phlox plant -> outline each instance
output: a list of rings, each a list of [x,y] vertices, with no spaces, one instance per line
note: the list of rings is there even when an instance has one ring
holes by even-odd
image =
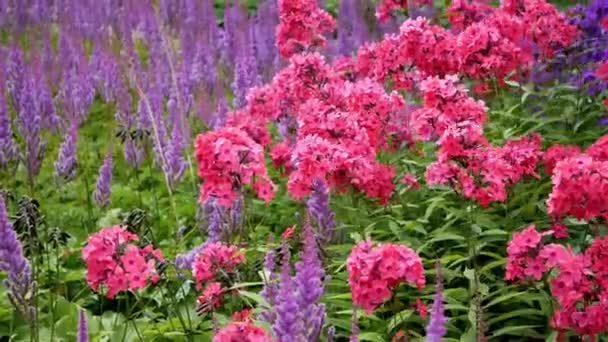
[[[496,4],[484,1],[310,0],[217,1],[207,0],[43,1],[31,0],[0,3],[0,279],[0,339],[20,341],[198,341],[306,342],[321,341],[601,341],[608,337],[607,239],[608,135],[605,128],[607,64],[601,41],[608,35],[608,7],[600,0],[569,8],[544,0],[506,0]]]

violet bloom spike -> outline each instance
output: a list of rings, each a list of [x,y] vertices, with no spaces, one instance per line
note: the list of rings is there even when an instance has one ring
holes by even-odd
[[[445,315],[445,307],[443,295],[443,287],[440,262],[437,262],[436,266],[437,272],[436,287],[436,291],[433,304],[431,309],[429,322],[426,328],[426,342],[440,342],[442,338],[447,332],[447,323],[448,319]]]
[[[16,45],[11,48],[6,65],[7,89],[11,99],[14,110],[19,113],[20,111],[21,97],[24,90],[25,77],[26,73],[23,52],[19,46]]]
[[[32,273],[29,261],[24,257],[22,243],[18,240],[17,235],[8,219],[8,214],[4,200],[0,195],[0,271],[6,272],[7,276],[4,283],[8,290],[8,297],[12,304],[28,321],[32,322],[36,320],[36,312],[32,303],[35,293],[36,285],[32,278]]]
[[[335,236],[335,230],[336,226],[334,213],[332,212],[329,204],[330,198],[330,193],[324,180],[317,180],[312,183],[313,191],[307,202],[308,211],[315,220],[319,228],[319,235],[324,237],[325,242],[330,242]]]
[[[18,147],[13,138],[13,132],[11,126],[11,122],[7,107],[4,98],[4,96],[0,96],[0,169],[4,169],[11,163],[18,160],[18,156],[19,152]]]
[[[86,314],[84,310],[80,310],[79,314],[78,331],[78,337],[77,342],[89,342],[88,330],[88,326]]]
[[[17,116],[17,127],[25,142],[25,147],[22,159],[28,173],[28,181],[32,187],[35,179],[39,172],[46,147],[46,143],[42,143],[40,135],[42,121],[38,107],[38,99],[36,95],[36,88],[35,83],[32,77],[27,77],[19,97],[20,102],[17,108],[19,108]]]
[[[96,188],[93,193],[93,197],[95,201],[100,207],[105,208],[110,203],[111,191],[112,178],[113,160],[112,150],[109,150],[99,170],[98,178],[96,184]]]
[[[276,271],[276,266],[275,259],[276,255],[274,250],[269,250],[266,255],[264,261],[264,269],[269,273],[268,279],[265,279],[264,285],[262,290],[260,294],[268,303],[271,307],[267,310],[261,313],[260,318],[261,320],[273,325],[276,320],[276,314],[274,311],[274,307],[276,304],[277,296],[279,289],[278,277]]]
[[[66,133],[63,143],[61,144],[58,157],[54,165],[55,169],[55,176],[59,181],[66,182],[70,181],[76,175],[77,163],[77,152],[78,126],[77,122],[72,124]]]
[[[171,186],[174,186],[182,177],[186,169],[187,164],[183,157],[184,145],[181,130],[178,124],[173,126],[171,140],[166,148],[164,170],[170,182]]]
[[[290,253],[288,244],[284,241],[282,249],[283,256],[281,276],[280,277],[280,285],[276,300],[275,310],[276,316],[276,320],[272,327],[277,339],[282,342],[295,342],[300,341],[299,337],[302,330],[300,313],[297,294],[297,286],[294,280],[290,274]]]
[[[205,215],[207,226],[207,241],[212,242],[216,242],[221,241],[222,235],[226,232],[223,232],[223,219],[224,209],[211,198],[206,201],[202,208]]]
[[[307,221],[304,226],[304,245],[301,260],[295,264],[296,272],[295,281],[298,288],[298,303],[303,325],[303,329],[304,335],[307,341],[318,341],[318,335],[323,324],[324,312],[322,305],[317,304],[323,294],[324,288],[322,280],[325,274],[323,267],[319,258],[319,254],[318,245],[312,228]]]

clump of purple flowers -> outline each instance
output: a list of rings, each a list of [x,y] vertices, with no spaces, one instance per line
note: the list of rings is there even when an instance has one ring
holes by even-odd
[[[7,209],[3,198],[0,195],[0,271],[8,273],[4,283],[8,290],[8,298],[17,311],[21,313],[25,319],[31,322],[35,322],[36,318],[36,311],[33,301],[36,285],[32,277],[32,272],[30,264],[23,254],[23,247],[21,243],[18,239],[16,233],[8,219]]]
[[[265,265],[271,275],[269,281],[266,283],[262,294],[272,306],[269,312],[263,313],[262,318],[272,324],[273,330],[280,341],[318,341],[325,318],[325,304],[318,303],[324,291],[323,281],[325,274],[319,255],[318,245],[313,231],[309,224],[305,224],[303,248],[301,255],[301,260],[295,264],[296,273],[293,277],[291,273],[289,244],[283,240],[282,253],[283,258],[281,274],[278,278],[274,273],[274,254],[267,255]]]

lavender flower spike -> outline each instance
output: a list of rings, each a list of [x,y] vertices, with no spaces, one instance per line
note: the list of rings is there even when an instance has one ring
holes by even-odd
[[[96,185],[96,189],[94,190],[93,195],[95,201],[100,207],[104,208],[110,203],[111,189],[112,177],[113,161],[112,150],[109,150],[104,160],[104,161],[99,170],[99,174]]]
[[[310,214],[315,220],[319,228],[319,235],[325,238],[325,242],[329,242],[334,238],[336,225],[334,215],[329,205],[330,196],[329,191],[325,182],[321,180],[317,180],[312,183],[313,191],[307,202],[308,210]]]
[[[430,314],[430,318],[428,326],[426,328],[426,342],[440,342],[442,337],[447,333],[447,318],[445,315],[445,308],[443,300],[443,287],[440,266],[438,261],[436,266],[437,270],[437,278],[436,291],[432,308]]]
[[[264,266],[265,270],[269,273],[268,279],[263,279],[265,280],[263,288],[260,294],[268,303],[270,306],[274,307],[276,303],[276,299],[278,291],[278,278],[276,272],[275,253],[272,249],[267,252],[264,261]],[[262,313],[259,318],[264,321],[270,324],[274,324],[276,317],[274,310],[270,309],[263,312]]]
[[[8,297],[13,306],[30,322],[34,322],[36,318],[36,311],[33,305],[32,300],[34,296],[36,285],[32,278],[31,266],[28,260],[24,257],[22,243],[18,240],[17,235],[9,221],[4,199],[0,196],[0,271],[7,272],[7,277],[4,282],[8,289]]]
[[[324,288],[322,280],[325,274],[319,256],[318,246],[314,234],[307,218],[304,227],[304,245],[301,260],[295,265],[297,273],[295,279],[298,289],[298,299],[299,309],[303,322],[303,329],[305,340],[310,342],[319,340],[320,331],[324,321],[325,309],[323,305],[317,303],[323,294]]]
[[[16,144],[13,138],[13,133],[11,127],[11,123],[10,118],[5,101],[3,96],[0,96],[0,169],[4,169],[10,163],[18,160],[18,149]]]
[[[282,248],[283,252],[283,262],[280,280],[280,287],[277,296],[277,302],[275,306],[276,320],[272,327],[278,341],[285,342],[297,342],[301,341],[300,337],[301,327],[301,320],[298,297],[297,288],[296,284],[290,274],[290,255],[288,243],[284,243]]]
[[[77,342],[87,342],[89,341],[88,330],[88,325],[85,311],[84,310],[80,310],[79,316],[78,329],[78,338]]]
[[[76,154],[78,134],[78,124],[74,122],[66,133],[64,141],[61,145],[58,158],[54,165],[55,167],[55,175],[57,179],[66,182],[72,179],[76,175],[77,159]]]

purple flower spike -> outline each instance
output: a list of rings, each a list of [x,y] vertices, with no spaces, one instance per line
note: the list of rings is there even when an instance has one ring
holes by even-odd
[[[76,174],[77,162],[76,150],[77,150],[78,129],[78,125],[75,123],[70,126],[68,131],[66,132],[64,140],[60,147],[59,155],[57,160],[55,163],[55,176],[59,181],[66,182],[72,180]]]
[[[278,277],[276,271],[276,266],[275,259],[276,255],[273,250],[269,250],[266,255],[264,261],[264,269],[269,273],[268,279],[265,279],[264,287],[260,294],[268,303],[272,307],[276,306],[277,295],[279,290],[278,283]],[[272,325],[276,320],[276,315],[274,310],[270,309],[265,311],[261,314],[260,319]]]
[[[325,309],[323,305],[317,304],[323,294],[324,288],[322,280],[325,274],[319,255],[318,245],[316,241],[314,233],[308,222],[304,227],[304,244],[301,259],[295,266],[297,272],[295,279],[298,289],[298,293],[299,311],[301,315],[303,323],[303,331],[307,341],[318,341],[321,329],[325,316]]]
[[[330,194],[326,184],[323,180],[317,180],[312,184],[313,191],[307,202],[308,210],[311,216],[313,217],[317,224],[319,229],[319,235],[324,237],[325,241],[323,242],[330,242],[335,236],[335,228],[336,226],[334,213],[332,212],[329,204]]]
[[[436,266],[437,272],[437,277],[436,292],[434,298],[434,300],[430,314],[430,318],[428,326],[426,328],[426,342],[440,342],[442,337],[447,333],[447,318],[445,315],[445,308],[443,294],[443,287],[440,263],[438,261]]]
[[[80,310],[79,316],[78,329],[78,342],[87,342],[89,341],[88,330],[88,325],[85,311],[84,310]]]
[[[36,285],[32,278],[31,266],[28,260],[24,257],[22,243],[18,240],[17,235],[8,219],[8,215],[4,200],[0,195],[0,271],[8,273],[4,283],[8,290],[8,296],[11,303],[28,321],[33,322],[36,318],[36,312],[32,302],[35,292]]]
[[[95,201],[100,207],[104,208],[108,205],[110,201],[111,191],[112,177],[113,161],[112,151],[110,150],[104,160],[104,161],[99,170],[99,174],[96,185],[96,188],[93,193],[93,197]]]
[[[17,127],[25,142],[25,148],[23,152],[23,162],[28,173],[28,181],[32,187],[36,177],[39,173],[46,146],[46,144],[42,142],[40,137],[42,120],[38,105],[38,97],[36,91],[35,80],[31,77],[27,77],[21,92],[19,92],[19,104],[14,108],[18,108],[17,123]]]
[[[3,96],[0,96],[0,169],[5,169],[10,163],[18,160],[18,147],[15,142],[13,138],[13,133],[11,127],[11,123],[5,101]]]
[[[298,337],[302,330],[301,321],[301,313],[299,309],[298,293],[296,283],[290,274],[290,253],[288,244],[284,242],[282,250],[283,254],[282,269],[280,279],[280,287],[277,296],[277,302],[275,307],[276,319],[273,330],[279,341],[284,342],[293,342],[300,341]]]

